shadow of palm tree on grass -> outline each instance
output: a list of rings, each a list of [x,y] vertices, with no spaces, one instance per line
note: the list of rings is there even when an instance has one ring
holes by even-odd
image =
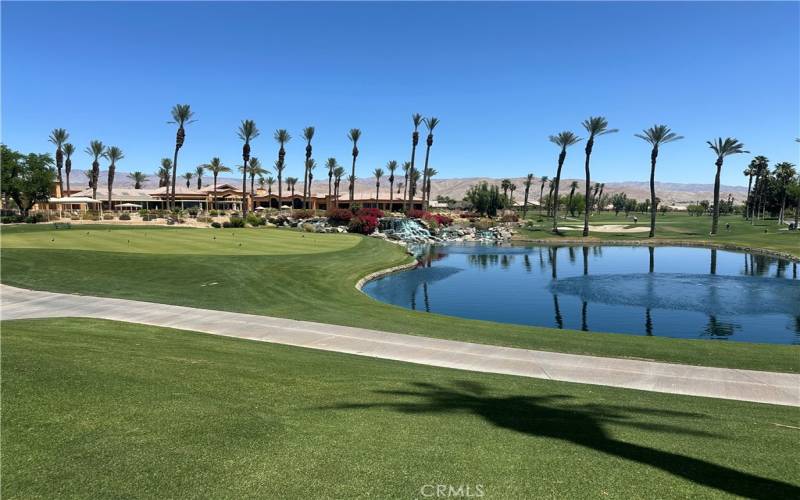
[[[791,484],[758,476],[687,456],[614,439],[603,427],[606,422],[650,431],[667,432],[685,435],[716,436],[707,432],[684,429],[675,426],[631,421],[631,415],[647,415],[700,418],[705,415],[693,413],[622,406],[589,404],[577,406],[564,404],[571,396],[558,395],[536,396],[489,396],[482,384],[463,381],[454,383],[454,387],[446,387],[428,383],[414,383],[414,390],[378,391],[378,393],[398,397],[410,397],[418,400],[386,403],[336,405],[336,409],[361,409],[382,407],[410,414],[433,413],[468,413],[480,416],[495,426],[527,435],[556,439],[656,468],[695,483],[735,495],[752,498],[800,498],[800,488]]]

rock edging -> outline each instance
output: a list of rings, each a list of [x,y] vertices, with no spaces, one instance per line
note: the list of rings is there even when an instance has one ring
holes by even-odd
[[[415,258],[412,262],[407,263],[385,269],[371,273],[363,277],[356,283],[355,287],[358,291],[362,291],[363,286],[370,281],[392,274],[415,268],[418,264]]]

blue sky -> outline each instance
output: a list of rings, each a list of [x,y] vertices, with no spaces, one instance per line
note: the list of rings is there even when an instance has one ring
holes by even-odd
[[[191,103],[198,121],[188,126],[179,172],[219,156],[230,166],[240,162],[241,145],[234,132],[241,119],[253,118],[263,133],[253,144],[253,154],[270,166],[277,154],[271,131],[286,127],[295,138],[288,147],[288,175],[301,175],[303,151],[299,133],[306,124],[318,127],[313,151],[320,165],[330,155],[349,166],[350,145],[345,135],[352,126],[362,129],[357,177],[365,177],[392,158],[402,162],[410,156],[411,112],[440,117],[430,161],[441,177],[553,175],[558,150],[546,137],[567,128],[581,133],[580,122],[589,115],[604,115],[621,132],[598,139],[593,158],[593,178],[608,181],[648,179],[649,146],[632,135],[655,123],[665,123],[687,138],[662,148],[657,179],[670,182],[713,183],[714,158],[704,141],[720,135],[737,137],[753,152],[777,161],[798,163],[800,126],[800,3],[345,3],[2,3],[2,142],[22,151],[50,151],[47,135],[53,127],[66,127],[79,151],[73,168],[88,169],[91,160],[82,151],[92,138],[121,147],[127,155],[117,168],[155,172],[160,158],[171,156],[175,127],[166,124],[173,103]],[[742,156],[726,161],[723,184],[744,184],[741,171],[751,158]],[[563,174],[567,177],[583,176],[582,146],[571,149]]]

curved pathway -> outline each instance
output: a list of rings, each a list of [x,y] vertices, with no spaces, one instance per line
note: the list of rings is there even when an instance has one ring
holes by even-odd
[[[470,343],[248,314],[185,307],[121,299],[93,297],[27,290],[0,284],[0,320],[55,317],[84,317],[137,323],[372,357],[450,368],[651,391],[796,406],[800,406],[800,375],[746,370],[704,367],[624,359],[546,352]]]

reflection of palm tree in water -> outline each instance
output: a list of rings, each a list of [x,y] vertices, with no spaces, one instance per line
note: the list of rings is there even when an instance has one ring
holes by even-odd
[[[525,269],[527,273],[531,273],[532,271],[532,266],[530,260],[529,254],[525,254],[524,257],[524,262],[523,264]]]
[[[424,301],[425,309],[426,312],[430,312],[430,304],[428,292],[428,286],[427,282],[423,282],[423,297]]]
[[[703,335],[714,337],[728,337],[734,334],[739,325],[734,323],[730,323],[719,321],[715,315],[709,315],[709,320],[703,332]]]
[[[645,331],[647,336],[653,336],[653,323],[652,319],[651,308],[647,307],[645,310]],[[648,246],[649,258],[649,274],[652,275],[654,272],[654,246]],[[648,276],[647,292],[652,302],[654,291],[654,285],[652,276]]]
[[[587,316],[588,303],[586,301],[582,301],[581,319],[582,327],[581,326],[582,331],[589,331],[588,327]]]
[[[460,414],[469,413],[480,417],[493,426],[527,436],[557,440],[658,469],[696,484],[731,494],[751,498],[800,498],[800,488],[784,482],[761,477],[700,459],[616,439],[604,429],[606,423],[648,431],[666,432],[676,435],[691,435],[724,439],[725,437],[663,424],[635,421],[636,416],[664,416],[684,418],[705,418],[704,414],[627,406],[604,405],[593,403],[579,405],[570,403],[571,397],[560,395],[530,396],[524,395],[491,395],[482,384],[464,380],[450,387],[421,382],[413,384],[413,390],[378,391],[381,395],[395,398],[415,397],[415,401],[395,401],[384,403],[358,403],[338,405],[336,409],[359,409],[384,408],[410,414]]]
[[[653,336],[653,324],[652,320],[651,309],[650,308],[646,308],[645,313],[645,327],[646,335],[649,336]]]
[[[564,326],[563,321],[563,317],[560,310],[558,298],[557,294],[553,294],[555,317],[556,326],[560,329],[563,329]]]

